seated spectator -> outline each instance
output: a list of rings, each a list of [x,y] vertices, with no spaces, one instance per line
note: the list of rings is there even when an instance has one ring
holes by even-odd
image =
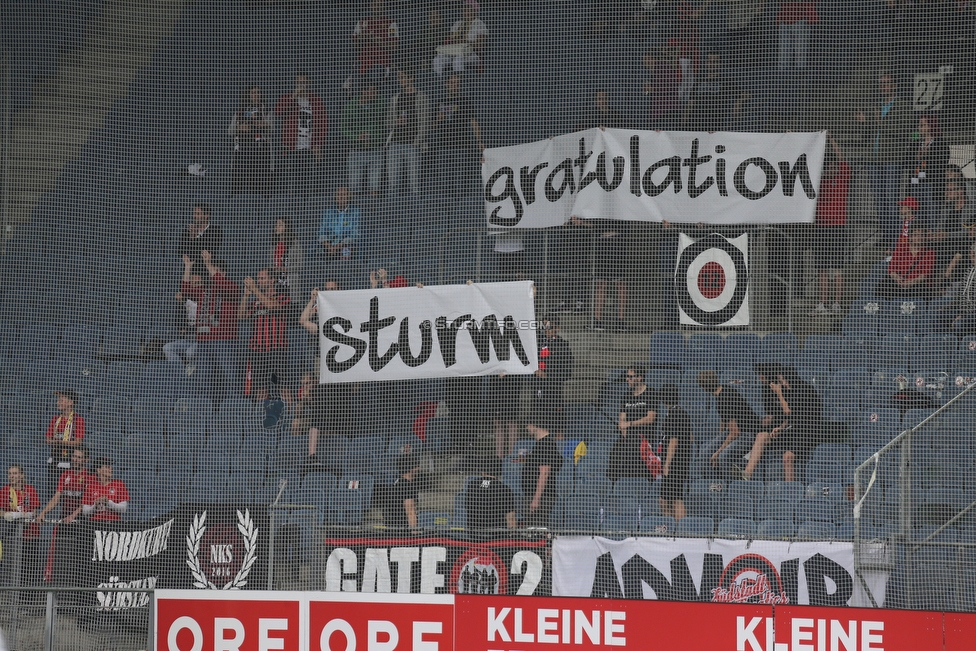
[[[644,383],[645,371],[642,366],[632,365],[626,369],[624,376],[629,392],[625,394],[621,401],[617,425],[619,433],[610,450],[606,477],[612,482],[625,477],[652,478],[641,456],[641,446],[645,441],[653,446],[657,442],[653,435],[658,406],[657,394]]]
[[[688,102],[684,111],[683,123],[686,130],[712,132],[733,129],[738,126],[744,104],[750,98],[749,93],[740,89],[723,71],[721,55],[711,52],[706,58],[706,76],[694,85]]]
[[[361,219],[359,208],[353,205],[351,194],[348,187],[340,186],[335,193],[335,205],[325,210],[318,233],[318,241],[327,256],[338,259],[349,260],[354,257],[359,240],[360,223]]]
[[[818,271],[819,293],[819,302],[809,316],[838,315],[844,314],[840,302],[843,296],[844,284],[843,270],[847,245],[846,229],[847,209],[847,199],[852,170],[844,158],[842,150],[829,132],[827,136],[832,149],[828,154],[826,159],[825,174],[821,180],[819,198],[816,211],[816,266]],[[831,274],[834,278],[834,302],[828,310],[827,306]]]
[[[73,450],[81,447],[85,436],[85,422],[83,417],[74,411],[79,397],[76,391],[69,389],[56,390],[58,415],[52,417],[45,434],[45,441],[49,449],[49,455],[47,460],[48,470],[48,494],[53,493],[62,472],[71,469],[71,454]]]
[[[679,115],[678,87],[681,77],[676,52],[666,48],[652,48],[645,53],[642,60],[643,66],[639,118],[639,122],[648,128],[665,130],[677,128]]]
[[[461,18],[452,27],[445,43],[437,48],[438,53],[432,61],[431,68],[435,74],[442,75],[448,63],[452,63],[452,69],[457,73],[474,70],[480,70],[488,33],[487,25],[477,17],[480,4],[475,0],[465,0]]]
[[[196,264],[202,267],[203,263],[201,252],[205,250],[214,253],[220,250],[222,243],[222,230],[219,226],[210,224],[211,210],[209,205],[203,202],[197,201],[192,205],[192,221],[182,233],[178,247],[178,255],[188,257]],[[201,268],[197,273],[203,273]]]
[[[399,31],[397,23],[385,14],[384,0],[371,0],[369,15],[359,20],[355,26],[352,38],[357,51],[353,75],[343,84],[343,88],[350,92],[355,91],[355,78],[369,75],[374,68],[381,68],[384,75],[388,75],[399,43]]]
[[[957,287],[963,280],[969,270],[964,261],[971,256],[974,244],[976,244],[976,213],[964,218],[961,231],[947,236],[935,244],[937,259],[936,269],[941,269],[941,277],[936,278],[943,284],[947,294],[952,295]],[[940,265],[939,261],[945,263]]]
[[[388,138],[387,161],[388,179],[391,192],[398,192],[401,180],[401,170],[405,166],[411,193],[420,193],[420,177],[419,173],[421,156],[427,149],[427,135],[430,124],[430,107],[427,95],[414,86],[414,73],[409,69],[401,68],[398,73],[398,79],[401,89],[392,99],[387,118],[387,129],[390,134]]]
[[[461,76],[455,73],[448,76],[445,82],[445,97],[439,102],[433,121],[432,141],[436,152],[435,157],[438,167],[438,178],[447,183],[456,183],[468,180],[475,175],[474,167],[485,147],[472,103],[461,94]]]
[[[761,419],[735,387],[720,385],[715,370],[705,370],[698,373],[697,382],[702,390],[715,396],[716,410],[720,420],[718,437],[704,444],[700,452],[700,457],[707,465],[702,470],[703,477],[708,473],[717,473],[720,478],[731,479],[733,463],[738,461],[752,446],[757,432],[761,430]]]
[[[282,155],[281,159],[284,176],[284,191],[291,193],[309,194],[319,189],[318,164],[322,159],[328,127],[328,122],[324,103],[321,98],[310,90],[307,74],[299,73],[296,77],[294,90],[281,96],[275,105],[274,114],[283,120],[281,134]]]
[[[117,522],[121,520],[121,516],[127,509],[129,498],[128,490],[124,482],[118,479],[113,479],[112,461],[106,457],[97,457],[94,464],[96,481],[88,482],[82,501],[83,513],[93,521],[102,522]]]
[[[248,276],[244,281],[244,290],[238,310],[237,319],[253,319],[252,333],[248,346],[248,364],[250,373],[251,395],[257,401],[262,402],[269,399],[269,385],[277,385],[283,400],[291,403],[291,392],[287,376],[288,348],[286,311],[290,300],[288,294],[279,294],[276,282],[268,268],[259,270],[256,280]]]
[[[580,119],[576,126],[575,130],[583,130],[593,128],[618,128],[623,126],[624,119],[622,114],[618,111],[610,106],[609,92],[604,89],[598,89],[594,94],[593,105]]]
[[[233,142],[232,175],[232,192],[239,193],[265,194],[270,190],[272,173],[270,136],[273,128],[273,114],[262,101],[260,88],[252,83],[242,94],[240,104],[232,119],[227,131]]]
[[[385,522],[388,527],[400,529],[418,529],[417,511],[418,489],[418,484],[415,480],[420,469],[419,459],[413,454],[405,454],[399,460],[398,464],[399,476],[390,489],[388,506],[385,512]]]
[[[664,446],[662,472],[663,476],[659,501],[662,515],[673,517],[676,522],[687,515],[683,498],[687,487],[694,444],[694,435],[692,430],[690,417],[686,411],[678,405],[678,390],[674,384],[666,384],[659,390],[659,401],[667,410],[667,414],[662,424],[662,441]]]
[[[364,174],[368,174],[368,188],[370,193],[375,196],[379,194],[383,165],[383,147],[386,141],[385,136],[386,102],[377,95],[377,82],[374,76],[367,78],[358,97],[350,99],[344,108],[341,125],[341,131],[350,148],[347,161],[350,190],[357,195],[364,190],[362,183]]]
[[[173,296],[180,305],[180,311],[185,314],[185,319],[178,318],[177,334],[179,338],[164,344],[162,350],[165,357],[168,361],[177,361],[185,365],[191,374],[193,370],[193,360],[196,354],[198,345],[196,335],[196,314],[199,306],[197,302],[180,291]],[[202,291],[203,285],[202,277],[198,273],[194,273],[194,263],[188,256],[183,256],[184,266],[184,272],[181,284],[187,284],[196,291]]]
[[[879,284],[877,290],[878,295],[884,298],[924,298],[932,295],[933,286],[931,281],[935,259],[935,251],[926,245],[927,232],[924,226],[916,220],[913,213],[918,207],[917,201],[911,196],[899,203],[902,207],[902,214],[906,217],[907,237],[900,237],[887,269],[887,275]]]
[[[780,364],[773,362],[755,364],[753,368],[759,384],[763,410],[763,417],[760,424],[760,430],[767,431],[778,425],[784,424],[785,418],[783,411],[783,402],[777,392],[773,390],[773,384],[779,382],[779,377],[782,373]]]
[[[954,182],[958,183],[964,190],[967,203],[972,204],[976,204],[976,185],[971,180],[966,178],[963,174],[962,169],[958,164],[950,163],[946,168],[946,184]]]
[[[913,193],[917,195],[920,205],[919,216],[923,225],[930,230],[937,229],[941,210],[945,200],[946,178],[946,169],[949,159],[949,146],[942,136],[938,116],[934,114],[924,114],[918,120],[919,141],[916,148],[914,173],[911,179]]]
[[[296,305],[296,299],[299,289],[298,285],[304,262],[303,247],[296,237],[290,221],[282,216],[274,221],[273,234],[273,240],[270,257],[271,271],[277,284],[277,292],[288,295],[290,300],[289,305],[293,309]]]
[[[40,558],[40,523],[31,521],[40,507],[37,491],[33,486],[27,483],[23,465],[15,463],[8,466],[8,483],[1,489],[0,510],[4,521],[13,523],[25,520],[22,531],[21,583],[29,585],[35,582]],[[11,539],[4,535],[4,542],[8,543]],[[5,565],[9,562],[5,553]]]
[[[976,215],[976,201],[967,197],[965,180],[961,178],[947,181],[945,193],[945,202],[943,203],[937,230],[947,234],[959,233],[965,228],[965,224],[971,223]]]
[[[554,439],[550,434],[550,426],[542,416],[532,416],[525,427],[535,440],[535,444],[527,456],[517,458],[522,465],[521,474],[521,485],[523,497],[523,505],[521,511],[524,521],[522,526],[548,527],[550,514],[556,502],[557,494],[556,476],[563,462]]]
[[[478,458],[477,468],[481,478],[468,483],[465,496],[466,522],[466,529],[477,531],[500,531],[504,529],[513,529],[517,526],[515,496],[513,492],[501,479],[501,462],[499,458],[488,455]]]
[[[948,332],[962,338],[976,332],[976,216],[972,216],[966,230],[967,237],[955,245],[956,253],[943,275],[946,282],[958,277],[959,281],[955,282],[948,293],[952,297],[952,301],[942,309],[941,313],[936,315],[937,322]],[[969,260],[967,265],[963,260]]]

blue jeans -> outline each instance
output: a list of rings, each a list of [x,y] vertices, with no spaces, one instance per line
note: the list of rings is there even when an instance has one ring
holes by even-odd
[[[392,143],[388,146],[387,155],[388,182],[391,193],[399,190],[401,176],[401,167],[405,165],[411,193],[419,193],[419,163],[420,153],[419,148],[413,145]]]
[[[779,44],[778,69],[782,71],[792,67],[798,70],[805,70],[811,29],[804,19],[790,25],[783,24],[779,26]]]
[[[733,479],[731,467],[735,462],[744,467],[742,456],[750,451],[755,440],[755,433],[740,432],[739,436],[726,448],[719,455],[717,469],[711,466],[710,458],[726,438],[724,433],[704,445],[700,452],[701,474],[702,478],[715,477],[728,480]]]
[[[358,194],[363,190],[361,183],[364,172],[368,172],[368,188],[370,192],[378,192],[380,188],[383,160],[382,150],[378,148],[369,150],[350,150],[348,157],[348,165],[349,185],[352,192]]]
[[[897,163],[876,163],[867,165],[870,186],[877,215],[880,230],[883,237],[883,247],[893,248],[897,241],[901,226],[897,204],[899,197],[901,174],[901,165]]]

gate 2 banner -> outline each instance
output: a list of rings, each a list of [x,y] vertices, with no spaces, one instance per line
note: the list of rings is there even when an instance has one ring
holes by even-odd
[[[558,537],[553,544],[553,596],[562,596],[760,604],[778,606],[784,605],[851,606],[869,607],[871,603],[854,573],[853,544],[848,542],[833,543],[655,538],[633,538],[620,541],[586,537]],[[867,586],[878,603],[883,603],[888,575],[882,571],[864,575]]]
[[[327,559],[325,573],[325,592],[431,594],[550,595],[551,576],[546,562],[547,544],[546,539],[516,538],[478,542],[448,538],[430,540],[358,538],[356,539],[326,539]]]
[[[320,383],[418,379],[499,374],[529,374],[538,369],[536,327],[531,281],[399,288],[373,290],[320,292],[318,298],[321,360]]]
[[[539,228],[563,225],[569,218],[683,222],[712,224],[813,223],[825,151],[825,132],[771,134],[761,133],[640,131],[596,128],[525,144],[485,150],[482,171],[488,225],[495,230],[507,228]]]
[[[681,324],[720,327],[744,326],[750,323],[749,301],[748,234],[743,234],[731,239],[715,234],[696,240],[681,232],[676,265],[674,285],[676,300],[678,304]]]

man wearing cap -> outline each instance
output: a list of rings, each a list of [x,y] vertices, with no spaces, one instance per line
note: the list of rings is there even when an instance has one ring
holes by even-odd
[[[489,531],[517,527],[515,497],[511,489],[500,479],[501,471],[501,460],[491,454],[480,457],[479,463],[480,477],[469,481],[465,493],[466,529]]]
[[[527,430],[536,441],[530,453],[519,460],[523,465],[521,472],[521,486],[523,497],[522,515],[525,526],[549,527],[549,518],[557,497],[556,484],[556,475],[561,467],[563,461],[553,437],[550,434],[550,426],[544,414],[535,414],[526,425]]]
[[[121,515],[126,511],[129,499],[127,488],[123,481],[113,478],[112,461],[106,457],[97,457],[94,464],[96,480],[88,483],[82,501],[83,513],[93,521],[102,522],[117,522],[121,520]]]
[[[61,473],[71,468],[71,450],[81,447],[85,433],[85,425],[83,417],[75,412],[75,406],[78,400],[78,393],[71,389],[65,389],[55,392],[59,414],[52,417],[45,435],[45,441],[49,448],[49,456],[47,461],[49,470],[48,487],[50,492],[53,492]]]

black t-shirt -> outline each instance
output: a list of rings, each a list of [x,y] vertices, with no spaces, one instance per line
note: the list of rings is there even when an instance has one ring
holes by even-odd
[[[759,432],[761,419],[757,416],[743,396],[734,388],[730,386],[725,386],[716,398],[716,409],[723,424],[734,419],[742,432],[755,433]]]
[[[667,450],[672,439],[678,439],[678,446],[669,468],[669,474],[682,477],[687,475],[692,457],[693,439],[690,415],[679,406],[669,410],[667,415],[662,424],[663,435],[662,436],[664,445],[661,456],[662,464],[667,460]]]
[[[770,427],[774,427],[780,424],[784,418],[784,414],[778,396],[773,392],[768,383],[761,385],[761,392],[764,411],[764,415],[768,416],[772,416],[772,422]]]
[[[445,99],[438,105],[438,113],[433,116],[434,134],[434,142],[438,148],[457,148],[472,149],[476,146],[471,121],[474,116],[474,111],[470,102],[466,99],[458,97],[451,99]]]
[[[648,388],[643,391],[640,395],[626,394],[621,401],[620,412],[625,414],[626,421],[632,422],[645,417],[652,411],[656,411],[658,402],[655,392]],[[651,438],[654,428],[652,424],[635,427],[627,429],[627,436],[636,438],[643,435],[653,446],[654,442]]]
[[[791,411],[789,422],[793,429],[806,434],[816,434],[819,430],[820,423],[822,418],[822,401],[816,390],[808,383],[801,381],[793,383],[785,396]]]
[[[467,515],[467,528],[472,529],[503,529],[507,527],[506,514],[515,511],[515,499],[512,490],[500,479],[486,476],[476,481],[472,481],[467,488],[465,500]]]
[[[386,510],[386,526],[400,528],[407,528],[409,524],[404,504],[405,500],[417,500],[418,492],[416,485],[412,482],[403,477],[399,477],[390,489],[388,506]]]
[[[534,496],[539,476],[539,469],[543,466],[550,466],[550,471],[544,491],[544,495],[555,496],[555,476],[561,467],[563,460],[557,449],[556,444],[552,436],[548,435],[536,442],[533,448],[524,460],[521,476],[521,485],[523,494],[528,500]]]
[[[409,93],[401,92],[397,98],[395,108],[396,114],[395,119],[398,121],[401,117],[405,118],[405,123],[401,125],[397,123],[394,128],[392,141],[401,144],[412,144],[416,138],[418,129],[417,98],[417,92]]]

